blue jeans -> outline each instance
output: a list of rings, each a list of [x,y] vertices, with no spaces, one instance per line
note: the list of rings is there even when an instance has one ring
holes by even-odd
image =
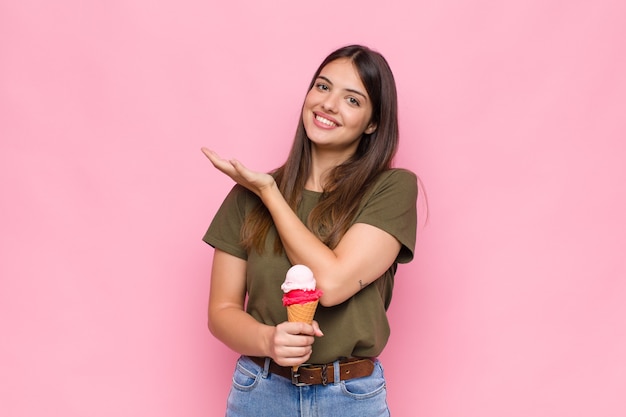
[[[338,371],[334,378],[337,382],[326,385],[295,386],[290,380],[278,375],[268,373],[269,360],[266,360],[265,367],[261,367],[243,355],[238,361],[233,376],[233,380],[227,403],[226,417],[327,417],[331,416],[354,417],[386,417],[390,415],[386,399],[386,384],[381,363],[376,359],[374,370],[370,376],[343,381],[339,381],[338,366],[333,367]]]

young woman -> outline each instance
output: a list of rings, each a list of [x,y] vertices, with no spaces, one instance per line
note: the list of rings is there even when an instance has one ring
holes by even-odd
[[[218,339],[240,354],[227,404],[227,416],[388,416],[385,379],[378,356],[388,340],[389,330],[386,311],[390,303],[397,264],[412,261],[416,234],[417,178],[411,171],[391,168],[398,141],[397,100],[395,83],[391,70],[382,55],[363,46],[351,45],[331,53],[316,71],[303,104],[301,117],[287,162],[270,174],[252,171],[237,160],[224,160],[210,149],[202,149],[214,166],[237,182],[223,203],[203,239],[215,248],[209,303],[209,328]],[[323,294],[312,325],[288,321],[280,287],[290,266],[301,263],[311,269]],[[301,365],[297,372],[292,371],[293,365]]]

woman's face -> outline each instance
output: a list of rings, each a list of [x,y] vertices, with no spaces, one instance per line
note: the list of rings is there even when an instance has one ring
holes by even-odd
[[[370,122],[372,115],[372,105],[369,97],[357,71],[350,60],[346,58],[341,58],[327,64],[321,71],[313,86],[306,96],[303,108],[303,123],[308,137],[317,149],[333,151],[348,157],[356,151],[358,144],[363,133],[372,133],[377,127]]]

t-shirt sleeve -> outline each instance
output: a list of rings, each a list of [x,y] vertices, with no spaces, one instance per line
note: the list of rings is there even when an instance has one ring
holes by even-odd
[[[250,195],[251,193],[239,185],[235,185],[228,194],[215,215],[210,225],[203,238],[203,241],[212,246],[239,258],[247,260],[247,252],[241,243],[241,230],[247,210],[249,209],[253,201]]]
[[[355,223],[365,223],[379,228],[394,236],[402,245],[400,252],[396,260],[399,263],[408,263],[413,259],[416,239],[417,217],[417,176],[410,171],[402,169],[395,169],[384,173],[364,200],[360,210],[355,219]]]

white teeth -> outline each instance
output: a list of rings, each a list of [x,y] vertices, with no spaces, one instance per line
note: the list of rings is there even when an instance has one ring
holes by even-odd
[[[322,123],[329,126],[335,126],[337,125],[333,122],[329,120],[318,115],[316,115],[316,120],[317,120]]]

